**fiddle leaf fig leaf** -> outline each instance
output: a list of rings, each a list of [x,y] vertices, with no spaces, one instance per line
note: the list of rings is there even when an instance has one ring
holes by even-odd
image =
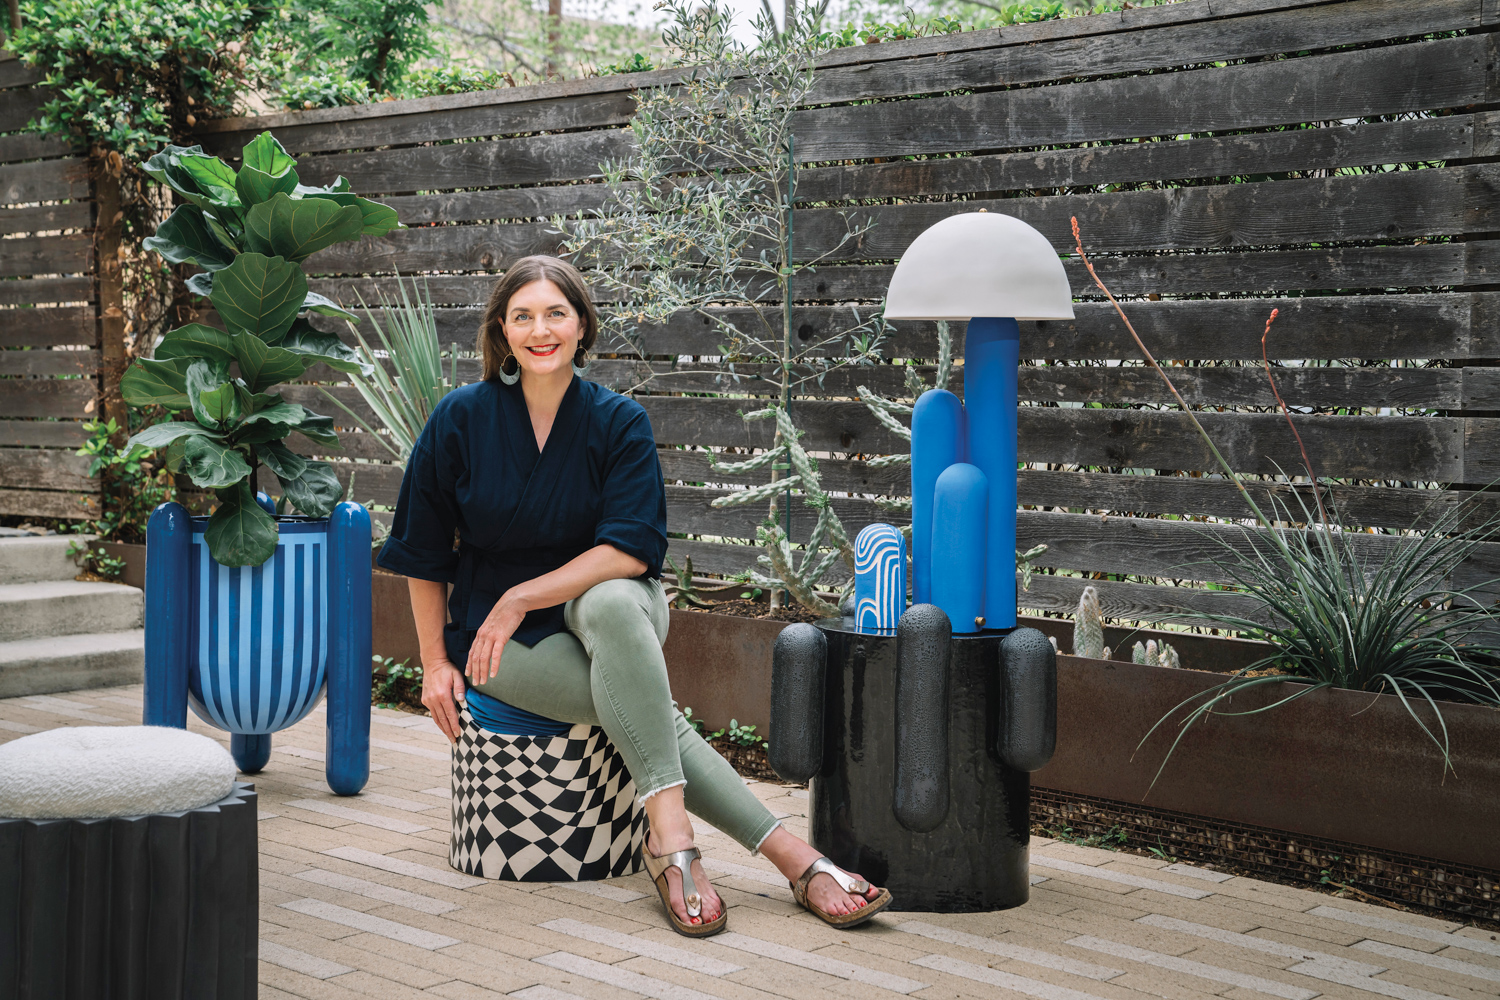
[[[295,200],[285,194],[278,194],[264,204],[269,205],[269,240],[275,252],[291,261],[303,261],[318,251],[335,243],[359,238],[364,228],[363,215],[357,207],[340,205],[323,199],[307,199]]]
[[[211,297],[213,285],[213,273],[205,271],[190,277],[186,282],[186,286],[191,293],[206,298]]]
[[[132,363],[121,378],[121,393],[126,402],[133,406],[141,407],[159,405],[171,410],[189,409],[190,401],[186,392],[185,374],[193,358],[175,358],[166,360],[138,359]]]
[[[355,323],[359,322],[358,316],[340,306],[327,297],[315,292],[309,292],[303,303],[304,310],[335,318],[342,318]]]
[[[300,267],[280,257],[247,252],[239,255],[231,265],[216,273],[210,299],[232,333],[253,335],[268,343],[276,343],[293,322],[306,296],[307,283]]]
[[[235,359],[231,336],[222,331],[202,324],[193,323],[168,332],[156,346],[154,352],[155,358],[159,360],[174,358],[205,358],[226,363]]]
[[[231,486],[250,476],[251,468],[240,451],[208,436],[198,435],[189,438],[184,442],[182,467],[192,481],[202,488],[213,489]]]
[[[191,361],[186,369],[185,380],[185,390],[195,417],[204,426],[214,428],[227,421],[237,420],[239,416],[238,398],[228,378],[227,365],[198,358]]]
[[[303,419],[296,429],[315,443],[338,448],[338,440],[331,417],[321,415],[308,411],[304,408],[305,414]]]
[[[278,175],[269,173],[247,166],[241,166],[236,179],[236,192],[242,204],[248,207],[255,206],[268,201],[278,193],[290,194],[297,187],[297,178],[295,173],[288,171]]]
[[[172,264],[192,263],[211,271],[218,270],[230,264],[237,252],[232,243],[226,246],[214,232],[203,210],[194,205],[180,205],[170,217],[157,228],[156,234],[143,240],[144,249],[158,253]]]
[[[313,363],[302,355],[278,346],[269,345],[259,338],[242,334],[232,339],[241,374],[251,391],[259,392],[268,387],[299,376]]]
[[[344,343],[335,335],[318,331],[303,320],[299,320],[288,333],[280,346],[309,357],[311,363],[321,362],[339,371],[347,373],[357,373],[367,378],[373,375],[374,367],[363,360],[355,350]]]
[[[327,516],[342,497],[343,489],[329,463],[313,460],[304,460],[307,464],[301,475],[290,480],[280,476],[285,495],[302,513],[316,517]]]
[[[278,477],[283,484],[301,478],[311,461],[297,454],[278,441],[273,441],[258,450],[259,457]]]
[[[236,236],[240,224],[236,223],[236,230],[232,231],[212,212],[204,210],[203,215],[206,225],[219,241],[227,246],[234,247],[236,255],[244,249],[243,240]]]
[[[284,148],[270,131],[263,131],[242,148],[242,159],[243,165],[270,175],[280,175],[288,172],[295,168],[297,161]],[[296,187],[301,188],[300,182]]]
[[[216,156],[201,153],[180,155],[177,162],[195,181],[201,194],[216,206],[238,210],[242,204],[236,191],[236,171]]]
[[[310,191],[304,189],[302,196],[304,200],[320,199],[330,201],[341,206],[351,206],[360,209],[362,221],[361,234],[366,235],[383,235],[393,230],[405,227],[400,223],[395,210],[383,204],[365,199],[346,192]]]
[[[270,221],[271,205],[268,200],[255,205],[246,214],[245,219],[244,242],[246,250],[269,256],[275,255],[270,242]]]
[[[242,481],[217,492],[221,503],[211,516],[205,534],[205,540],[215,560],[226,566],[253,566],[263,564],[276,550],[278,535],[275,521],[256,501],[248,481]]]
[[[194,422],[178,421],[167,421],[147,427],[130,438],[127,444],[127,450],[137,447],[153,449],[165,447],[190,436],[212,436],[214,432]]]

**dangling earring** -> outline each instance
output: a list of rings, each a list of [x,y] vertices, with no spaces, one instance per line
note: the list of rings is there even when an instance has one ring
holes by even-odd
[[[498,372],[499,379],[506,385],[514,385],[519,381],[521,373],[518,359],[512,354],[507,356],[502,362]],[[514,372],[507,372],[505,366],[505,360],[515,360],[516,363]]]
[[[575,375],[581,378],[586,375],[588,368],[585,349],[581,347],[576,350],[571,363],[572,370]],[[578,363],[581,357],[585,360],[582,364]]]

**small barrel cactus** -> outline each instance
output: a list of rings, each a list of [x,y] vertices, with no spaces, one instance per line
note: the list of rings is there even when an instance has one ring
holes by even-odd
[[[1132,652],[1132,663],[1174,668],[1180,668],[1180,662],[1178,654],[1173,646],[1165,642],[1159,644],[1153,639],[1144,643],[1137,641],[1134,645]]]
[[[1083,590],[1075,616],[1073,636],[1073,655],[1094,658],[1108,658],[1108,652],[1104,645],[1103,617],[1097,589],[1092,586],[1086,586]]]

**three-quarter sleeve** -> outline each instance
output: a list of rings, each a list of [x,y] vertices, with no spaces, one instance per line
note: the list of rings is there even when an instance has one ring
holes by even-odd
[[[635,405],[634,411],[612,437],[603,478],[601,512],[595,532],[595,544],[608,544],[644,562],[649,577],[660,577],[667,546],[665,490],[653,434],[645,411]]]
[[[453,583],[459,560],[458,552],[454,548],[455,531],[459,522],[458,508],[453,489],[456,470],[450,467],[454,459],[438,457],[432,443],[433,433],[423,433],[411,455],[404,474],[391,531],[377,559],[379,566],[405,576],[445,583]]]

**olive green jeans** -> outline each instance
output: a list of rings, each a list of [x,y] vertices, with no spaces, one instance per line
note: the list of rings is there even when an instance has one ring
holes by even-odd
[[[684,784],[685,807],[753,852],[779,823],[726,761],[695,732],[671,697],[662,646],[668,632],[669,612],[660,580],[618,579],[602,582],[564,606],[569,632],[551,635],[530,648],[511,639],[503,649],[497,675],[478,687],[481,692],[524,710],[563,722],[601,726],[622,756],[643,800],[666,788]]]

